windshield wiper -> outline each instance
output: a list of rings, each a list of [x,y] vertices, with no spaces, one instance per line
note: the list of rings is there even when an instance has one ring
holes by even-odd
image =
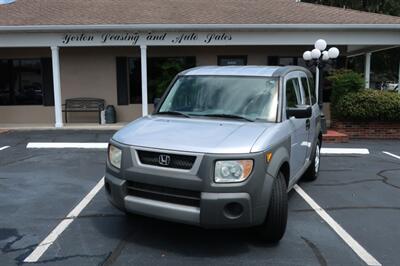
[[[175,111],[166,111],[162,112],[156,112],[155,114],[159,115],[157,114],[165,115],[163,114],[168,115],[178,115],[183,116],[189,118],[190,118],[190,116],[181,112]]]
[[[230,118],[236,119],[240,119],[245,120],[251,122],[252,122],[256,121],[249,118],[243,116],[231,114],[205,114],[201,116],[213,117]]]

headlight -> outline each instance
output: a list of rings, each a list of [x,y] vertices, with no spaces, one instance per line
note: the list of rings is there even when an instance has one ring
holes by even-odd
[[[215,167],[215,173],[214,177],[216,183],[234,183],[241,182],[247,179],[251,172],[253,168],[253,160],[230,160],[228,161],[217,161]]]
[[[113,166],[119,169],[121,168],[121,165],[122,151],[118,148],[112,145],[109,145],[108,154],[109,161],[111,164]]]

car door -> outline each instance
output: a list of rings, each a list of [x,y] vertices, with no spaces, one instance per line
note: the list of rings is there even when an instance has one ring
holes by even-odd
[[[286,124],[287,123],[291,133],[291,152],[290,161],[291,177],[297,176],[304,165],[307,153],[308,147],[307,148],[308,138],[307,119],[300,119],[293,117],[286,117],[285,113],[286,120],[287,118]],[[288,73],[288,75],[285,78],[285,111],[287,107],[294,108],[305,105],[305,94],[300,84],[299,71]]]
[[[314,143],[316,136],[316,115],[318,111],[318,105],[316,104],[316,100],[312,93],[311,92],[310,82],[307,77],[306,73],[302,72],[299,76],[301,82],[300,83],[304,93],[304,104],[307,105],[312,106],[312,114],[311,118],[307,119],[306,120],[306,128],[308,132],[307,142],[303,143],[303,144],[307,146],[306,161],[310,159],[312,151],[312,144]]]

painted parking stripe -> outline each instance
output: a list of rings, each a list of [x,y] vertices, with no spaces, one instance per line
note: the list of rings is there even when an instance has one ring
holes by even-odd
[[[321,154],[368,154],[370,153],[368,149],[360,148],[321,148]]]
[[[315,211],[342,239],[367,265],[381,266],[381,263],[380,263],[354,239],[353,239],[351,235],[346,232],[331,216],[314,201],[300,186],[296,185],[295,184],[294,188],[299,195],[312,207]]]
[[[4,150],[10,147],[11,146],[2,146],[4,147],[0,147],[0,151]]]
[[[55,149],[60,148],[67,148],[98,149],[105,149],[108,147],[108,143],[82,143],[62,142],[31,142],[27,144],[27,149],[53,148]],[[353,148],[321,148],[321,154],[369,154],[369,149]]]
[[[400,159],[400,156],[394,154],[389,152],[383,151],[383,153],[398,159]]]
[[[37,262],[46,251],[57,239],[74,220],[89,203],[100,190],[104,185],[104,176],[82,200],[53,230],[33,251],[29,256],[25,258],[24,262],[31,262],[29,263]]]
[[[86,149],[107,149],[108,145],[108,143],[95,143],[97,142],[91,143],[82,143],[74,142],[76,143],[70,142],[31,142],[27,144],[26,148],[31,149],[39,149],[43,148],[48,149],[71,148]]]

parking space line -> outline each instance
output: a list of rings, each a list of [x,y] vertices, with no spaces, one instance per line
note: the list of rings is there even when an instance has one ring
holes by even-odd
[[[353,251],[368,265],[381,266],[381,264],[369,253],[349,234],[323,209],[298,185],[295,185],[294,188],[299,195],[307,202],[322,219],[326,222]]]
[[[10,147],[11,146],[2,146],[4,147],[0,147],[0,151],[4,150]]]
[[[369,154],[369,150],[368,149],[360,148],[321,148],[321,154]]]
[[[395,158],[400,159],[400,156],[394,154],[389,152],[383,151],[384,154],[391,156]]]
[[[67,228],[81,212],[89,203],[100,190],[104,184],[104,176],[82,200],[53,230],[33,251],[29,256],[24,259],[24,262],[32,263],[37,262],[40,258],[46,251]]]
[[[30,149],[51,148],[69,148],[88,149],[107,149],[108,145],[108,143],[95,143],[97,142],[90,143],[70,142],[31,142],[27,144],[26,148]]]

